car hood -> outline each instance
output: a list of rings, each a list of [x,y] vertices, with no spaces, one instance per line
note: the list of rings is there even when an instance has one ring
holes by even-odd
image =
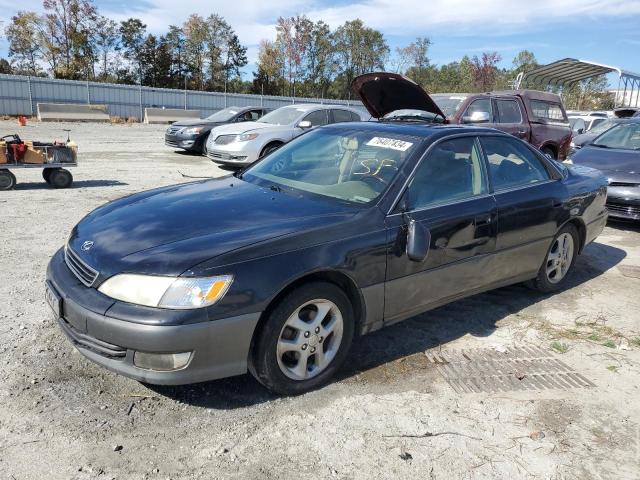
[[[572,162],[577,165],[581,165],[595,168],[603,172],[610,180],[635,182],[640,181],[640,151],[625,150],[619,149],[606,149],[587,145],[571,156]]]
[[[167,275],[178,275],[200,263],[241,248],[313,228],[324,228],[351,217],[358,210],[335,202],[296,197],[252,184],[230,176],[222,178],[159,188],[120,199],[98,208],[85,217],[72,231],[68,244],[87,264],[99,271],[102,279],[121,272]]]
[[[404,109],[416,109],[426,111],[447,118],[442,111],[424,89],[416,83],[402,75],[384,72],[375,72],[356,77],[352,83],[352,89],[358,95],[365,107],[372,117],[379,119],[394,111]]]
[[[237,135],[259,130],[265,133],[273,131],[285,131],[293,129],[291,125],[277,125],[261,122],[243,122],[231,124],[216,127],[214,131],[215,135]]]

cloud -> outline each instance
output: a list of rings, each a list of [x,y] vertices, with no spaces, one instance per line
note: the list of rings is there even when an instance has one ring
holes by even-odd
[[[349,19],[360,18],[369,26],[393,35],[430,35],[434,33],[458,36],[481,33],[491,35],[511,34],[534,30],[552,23],[564,21],[576,22],[585,17],[604,19],[615,17],[627,17],[640,14],[640,0],[539,0],[535,1],[511,0],[363,0],[346,5],[315,8],[308,15],[314,19],[322,19],[334,27]]]

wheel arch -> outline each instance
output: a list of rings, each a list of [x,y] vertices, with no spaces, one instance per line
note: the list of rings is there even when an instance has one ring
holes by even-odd
[[[586,226],[584,222],[581,218],[577,217],[573,217],[562,224],[558,230],[559,232],[563,228],[568,225],[573,225],[576,229],[578,233],[579,237],[579,244],[578,253],[581,254],[585,246],[586,240]]]
[[[559,154],[559,146],[552,142],[547,142],[542,145],[541,144],[540,150],[549,149],[553,151],[554,153],[555,158],[557,159]]]
[[[331,283],[343,290],[349,299],[353,308],[355,320],[355,331],[357,336],[360,331],[366,315],[366,309],[363,295],[353,279],[348,275],[343,272],[336,270],[321,270],[307,273],[291,281],[278,292],[269,302],[267,306],[263,311],[253,333],[249,350],[249,357],[254,351],[255,341],[258,337],[262,329],[270,314],[276,306],[287,294],[305,284],[315,282],[322,282]]]
[[[263,153],[268,147],[275,145],[276,145],[280,146],[287,142],[283,140],[279,139],[275,138],[277,139],[271,139],[260,149],[260,153],[261,157]]]

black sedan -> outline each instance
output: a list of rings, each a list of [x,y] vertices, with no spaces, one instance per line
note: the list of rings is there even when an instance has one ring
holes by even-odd
[[[167,128],[165,135],[165,145],[175,148],[183,149],[192,152],[205,154],[206,142],[212,128],[231,123],[249,121],[256,121],[270,110],[262,107],[228,107],[217,112],[207,118],[195,120],[187,120],[176,122]]]
[[[265,387],[282,394],[298,394],[327,383],[347,357],[353,338],[467,296],[525,280],[544,293],[562,289],[579,253],[602,231],[606,222],[606,179],[596,169],[564,167],[520,140],[492,129],[441,125],[435,120],[397,119],[375,123],[342,123],[310,130],[243,171],[227,177],[160,188],[117,200],[93,211],[72,230],[67,244],[54,255],[48,267],[46,296],[63,331],[82,354],[102,366],[135,379],[152,384],[185,384],[251,372]]]
[[[609,184],[607,206],[611,217],[626,220],[640,220],[640,118],[629,118],[622,120],[618,120],[618,124],[598,137],[590,144],[582,148],[572,156],[570,161],[577,165],[581,165],[599,169],[607,176]]]

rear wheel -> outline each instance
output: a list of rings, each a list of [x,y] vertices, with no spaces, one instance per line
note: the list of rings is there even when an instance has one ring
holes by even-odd
[[[45,168],[42,172],[43,179],[48,183],[50,183],[50,178],[52,170],[53,169]]]
[[[64,169],[53,169],[49,175],[49,179],[48,183],[53,187],[58,189],[69,188],[73,181],[72,175],[68,170]]]
[[[14,188],[16,184],[16,178],[14,174],[10,171],[6,169],[2,169],[0,172],[0,191],[10,190]]]
[[[282,395],[297,395],[327,384],[346,358],[353,338],[355,325],[352,306],[346,294],[334,284],[317,282],[305,285],[291,292],[282,299],[271,313],[257,334],[250,361],[250,370],[257,380],[270,390]]]
[[[557,157],[555,151],[550,147],[543,147],[542,149],[542,153],[551,158],[555,160]]]
[[[571,272],[576,259],[579,246],[579,239],[577,229],[572,225],[565,225],[558,233],[554,239],[548,251],[547,256],[536,277],[532,282],[532,286],[536,289],[542,292],[552,292],[557,291],[563,288],[567,279]]]

